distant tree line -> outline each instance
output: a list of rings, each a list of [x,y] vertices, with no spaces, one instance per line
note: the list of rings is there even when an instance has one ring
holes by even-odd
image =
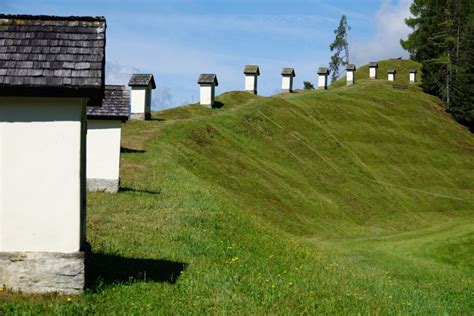
[[[410,54],[413,60],[421,62],[423,67],[422,86],[426,92],[441,97],[446,103],[448,112],[452,114],[456,120],[474,130],[474,0],[414,0],[410,10],[414,17],[406,19],[406,24],[413,29],[407,40],[402,40],[401,44]]]

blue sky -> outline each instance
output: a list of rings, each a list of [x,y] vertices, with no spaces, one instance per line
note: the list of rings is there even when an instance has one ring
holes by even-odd
[[[295,83],[297,89],[303,86],[303,81],[316,81],[316,69],[329,63],[330,56],[329,45],[335,37],[333,31],[337,26],[341,15],[345,14],[352,28],[349,36],[351,61],[359,65],[375,60],[407,55],[399,45],[400,38],[405,38],[410,31],[404,24],[404,18],[409,15],[410,0],[285,0],[79,0],[0,0],[0,13],[63,15],[98,15],[107,17],[107,56],[106,79],[108,84],[126,84],[131,74],[137,72],[154,73],[158,88],[154,93],[154,108],[172,107],[197,101],[199,91],[196,81],[199,73],[217,73],[219,80],[218,94],[228,91],[243,89],[243,67],[247,64],[259,64],[262,74],[259,80],[259,93],[265,95],[275,94],[280,88],[280,72],[282,67],[294,67],[297,75]]]

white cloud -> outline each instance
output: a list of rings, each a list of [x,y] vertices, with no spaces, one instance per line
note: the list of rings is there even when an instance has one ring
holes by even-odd
[[[379,9],[373,17],[373,26],[375,30],[375,35],[369,39],[357,38],[350,41],[351,53],[351,62],[358,64],[365,64],[373,60],[378,60],[399,57],[408,57],[408,53],[400,46],[400,39],[405,39],[412,30],[405,24],[405,19],[411,15],[409,10],[412,0],[398,0],[394,5],[388,0],[383,0]]]

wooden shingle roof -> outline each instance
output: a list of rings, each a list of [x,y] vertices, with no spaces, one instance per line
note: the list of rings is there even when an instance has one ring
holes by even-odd
[[[369,65],[370,68],[378,68],[378,63],[376,62],[370,62]]]
[[[411,68],[410,70],[409,68],[409,73],[417,73],[417,69],[415,68]]]
[[[325,67],[320,67],[317,72],[318,75],[329,75],[329,69]]]
[[[213,84],[216,86],[218,86],[218,82],[216,74],[201,74],[198,79],[198,84]]]
[[[356,66],[353,64],[349,64],[347,65],[346,66],[346,71],[354,71],[356,70]]]
[[[63,96],[96,97],[102,97],[104,84],[105,52],[106,24],[105,17],[67,17],[20,15],[0,15],[0,95],[30,95]]]
[[[289,76],[294,77],[296,76],[294,68],[283,68],[281,74],[283,76]]]
[[[154,76],[151,74],[133,74],[128,84],[129,86],[134,87],[147,87],[151,84],[152,89],[156,89],[156,85],[155,83]]]
[[[88,119],[114,119],[123,121],[128,120],[129,115],[130,111],[130,92],[125,86],[119,85],[106,85],[104,91],[104,96],[103,101],[98,104],[94,106],[87,106],[87,115]]]
[[[396,69],[388,69],[387,73],[390,74],[396,74]]]
[[[260,76],[260,72],[259,67],[258,65],[246,65],[244,69],[244,74],[249,75],[253,75]]]

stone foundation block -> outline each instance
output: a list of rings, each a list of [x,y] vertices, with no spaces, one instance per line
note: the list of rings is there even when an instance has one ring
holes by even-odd
[[[85,253],[81,252],[65,254],[66,253],[50,253],[28,252],[24,253],[16,252],[0,252],[0,286],[5,286],[8,290],[19,291],[26,293],[35,293],[42,294],[46,293],[75,294],[81,294],[85,285]]]
[[[98,192],[113,193],[117,193],[119,190],[120,185],[120,181],[119,179],[115,180],[103,179],[87,179],[87,190],[90,192]]]
[[[151,120],[152,117],[151,113],[132,113],[130,116],[130,120]]]

